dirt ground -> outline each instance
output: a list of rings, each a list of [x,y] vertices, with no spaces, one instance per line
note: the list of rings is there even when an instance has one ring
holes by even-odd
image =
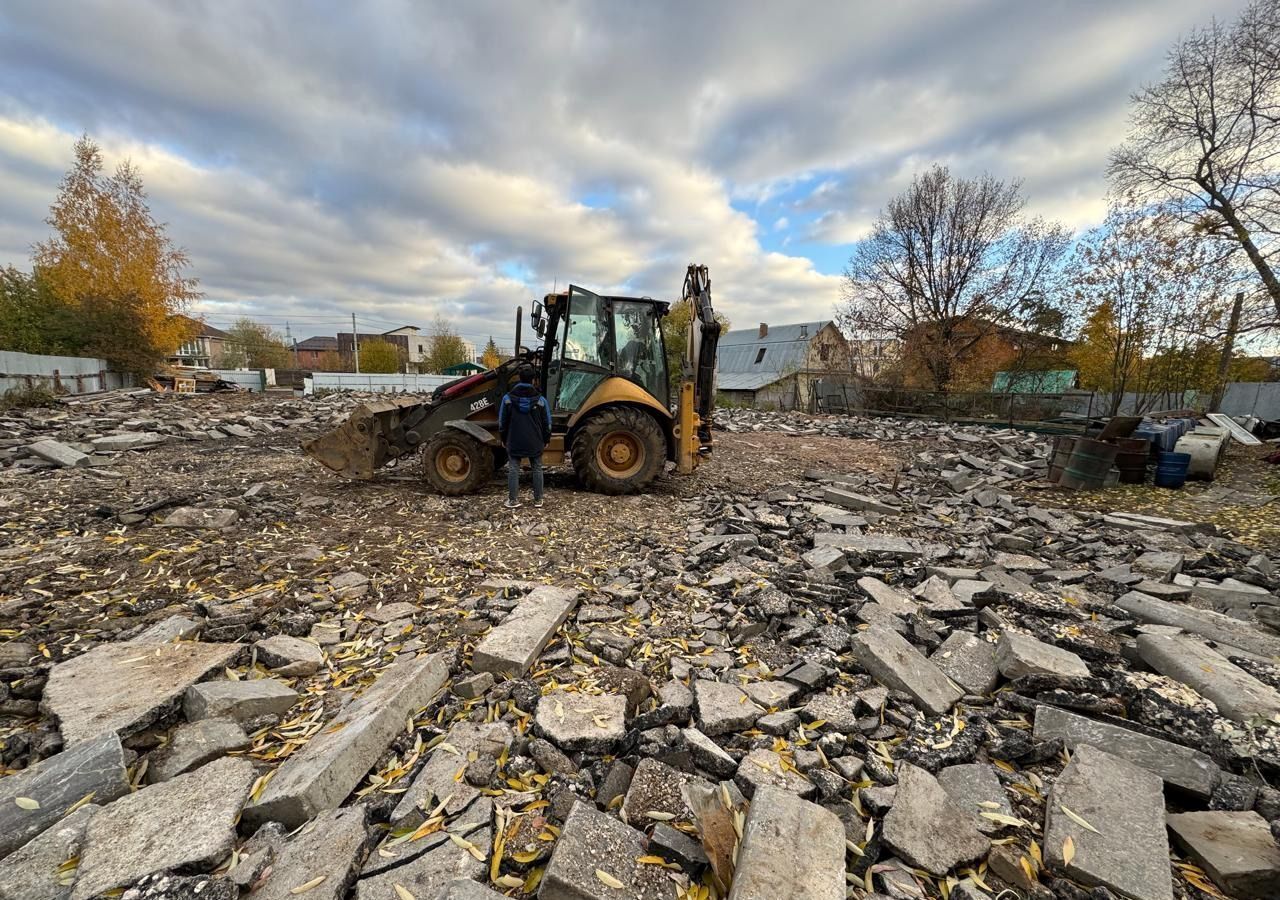
[[[0,472],[0,639],[38,640],[54,660],[76,652],[80,643],[162,618],[166,609],[193,601],[218,602],[267,585],[279,593],[301,590],[329,574],[352,568],[379,580],[384,599],[416,599],[428,590],[459,591],[481,578],[504,577],[597,585],[640,548],[673,553],[687,546],[687,531],[703,502],[801,479],[806,468],[892,471],[899,452],[873,442],[811,436],[718,433],[714,456],[690,478],[667,474],[644,496],[609,497],[580,490],[568,469],[548,470],[546,507],[505,510],[505,474],[479,494],[462,498],[438,497],[406,463],[367,482],[351,482],[329,474],[302,454],[298,444],[311,434],[282,432],[243,440],[170,444],[155,450],[127,453],[105,470],[59,470],[24,475]],[[231,507],[241,511],[241,522],[226,532],[166,528],[158,523],[173,507],[185,505]],[[142,523],[122,526],[116,514],[153,503],[159,507]],[[243,495],[260,484],[252,499]]]

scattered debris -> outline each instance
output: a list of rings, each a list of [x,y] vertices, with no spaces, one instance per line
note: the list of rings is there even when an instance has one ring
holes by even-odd
[[[0,895],[178,897],[396,900],[526,898],[901,898],[979,900],[1008,888],[1034,900],[1082,900],[1079,885],[1145,900],[1275,895],[1280,793],[1280,636],[1266,626],[1280,606],[1280,579],[1272,546],[1193,513],[1188,487],[1168,514],[1045,487],[1047,438],[1018,430],[903,420],[725,411],[716,459],[690,480],[658,481],[653,494],[623,499],[560,491],[553,471],[548,507],[515,515],[503,509],[501,485],[469,499],[432,497],[395,469],[355,486],[299,464],[298,441],[342,418],[355,398],[167,397],[142,393],[63,405],[47,424],[11,413],[0,452],[10,544],[0,549]],[[1215,485],[1243,503],[1258,494],[1228,483],[1232,461],[1260,451],[1234,445]]]

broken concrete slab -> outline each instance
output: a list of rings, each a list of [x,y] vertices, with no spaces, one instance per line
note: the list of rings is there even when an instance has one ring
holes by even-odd
[[[805,564],[811,568],[822,571],[837,571],[845,565],[845,555],[843,551],[835,547],[826,546],[813,548],[802,555]]]
[[[110,731],[125,737],[143,729],[175,712],[186,689],[233,662],[243,648],[237,644],[208,644],[195,642],[148,645],[102,644],[77,657],[54,666],[44,691],[43,705],[56,719],[68,747]]]
[[[990,840],[978,830],[975,816],[956,802],[932,774],[905,761],[896,767],[897,788],[892,807],[884,820],[882,835],[885,844],[907,862],[935,875],[944,875],[961,863],[973,861],[984,855],[991,846]]]
[[[426,852],[408,856],[406,860],[385,868],[371,858],[356,886],[354,900],[404,900],[406,895],[417,898],[434,898],[450,884],[461,879],[476,881],[486,877],[493,839],[492,820],[492,803],[486,799],[474,813],[480,827],[458,836],[466,845],[459,844],[450,839],[429,846]],[[474,855],[469,848],[475,848]]]
[[[190,640],[196,638],[204,625],[203,620],[193,619],[185,616],[175,615],[167,618],[145,630],[128,642],[134,644],[144,644],[167,643],[178,640]]]
[[[1122,727],[1088,718],[1053,706],[1041,705],[1035,709],[1034,738],[1038,741],[1061,739],[1068,750],[1073,751],[1082,744],[1091,745],[1135,764],[1159,776],[1167,783],[1207,799],[1220,779],[1220,769],[1208,755],[1196,750]]]
[[[237,723],[224,719],[205,719],[197,722],[180,725],[172,734],[167,744],[153,752],[148,759],[146,776],[148,783],[154,784],[166,781],[206,764],[232,751],[247,748],[251,739]]]
[[[844,867],[845,837],[843,825],[834,814],[785,790],[762,784],[755,793],[744,825],[737,866],[728,900],[843,900],[845,893]]]
[[[1108,525],[1128,529],[1146,529],[1187,534],[1214,530],[1213,525],[1125,512],[1117,512],[1103,516],[1103,522]]]
[[[114,801],[89,820],[72,900],[89,900],[110,889],[127,886],[148,874],[195,866],[212,866],[228,855],[236,844],[235,822],[256,775],[253,765],[246,759],[223,758],[195,771]]]
[[[928,615],[941,619],[969,615],[975,612],[973,606],[957,597],[946,580],[938,576],[930,576],[926,581],[914,588],[912,592]]]
[[[452,881],[436,896],[435,900],[504,900],[504,896],[477,882],[469,879],[457,879]]]
[[[94,805],[86,805],[79,808],[0,861],[0,900],[66,900],[71,890],[70,882],[64,883],[61,867],[69,860],[79,855],[88,822],[102,807]]]
[[[588,802],[578,801],[573,806],[562,828],[550,862],[546,868],[539,892],[540,900],[670,900],[674,890],[666,869],[637,862],[647,852],[644,834],[597,810]],[[608,882],[622,883],[623,888],[613,888]]]
[[[927,556],[941,555],[947,549],[939,545],[926,545],[911,539],[890,535],[875,534],[871,535],[843,534],[828,532],[819,532],[814,535],[814,547],[832,546],[858,556],[880,556],[903,560],[917,559]]]
[[[675,823],[692,823],[694,816],[683,798],[684,787],[691,782],[702,783],[706,788],[711,786],[695,775],[680,771],[656,759],[646,758],[639,761],[636,767],[621,809],[621,817],[624,822],[641,829],[648,827],[660,816],[662,821],[671,821]]]
[[[882,515],[894,515],[901,512],[900,508],[861,494],[846,490],[829,487],[823,490],[823,498],[826,503],[848,510],[873,512]]]
[[[87,467],[92,463],[89,455],[57,441],[47,439],[34,442],[26,448],[29,452],[39,458],[63,468],[80,468]]]
[[[1221,889],[1230,896],[1244,900],[1272,900],[1280,895],[1280,846],[1273,837],[1266,821],[1255,812],[1197,811],[1168,816],[1168,826],[1175,839]]]
[[[587,751],[599,753],[609,752],[626,734],[626,698],[617,694],[590,695],[575,691],[556,690],[541,697],[536,710],[534,724],[540,734],[567,752]]]
[[[772,708],[784,708],[790,705],[800,692],[799,688],[790,682],[774,680],[752,682],[742,685],[742,689],[756,704],[767,709]]]
[[[302,892],[310,900],[343,900],[356,877],[368,837],[365,806],[357,805],[323,813],[277,850],[267,874],[248,895],[248,900],[292,900]],[[318,877],[324,879],[308,889]]]
[[[525,674],[559,627],[566,621],[580,597],[580,591],[540,585],[521,599],[514,610],[482,639],[473,652],[472,669],[477,672],[489,671],[497,677],[520,677]]]
[[[387,603],[364,610],[363,617],[379,624],[386,624],[412,618],[421,612],[420,608],[411,603],[403,601]]]
[[[1280,692],[1256,679],[1199,641],[1187,637],[1141,634],[1136,638],[1139,655],[1145,662],[1157,671],[1189,686],[1214,703],[1222,715],[1243,724],[1258,716],[1269,718],[1280,714]]]
[[[857,586],[875,602],[898,615],[909,615],[918,611],[919,605],[906,595],[876,578],[869,576],[863,576],[857,580]]]
[[[994,690],[1000,678],[995,656],[995,645],[969,631],[954,631],[929,658],[944,674],[970,694],[985,695]]]
[[[988,835],[998,833],[1004,826],[983,813],[993,813],[1013,817],[1015,812],[993,766],[983,763],[973,763],[945,767],[937,773],[937,780],[958,805],[972,814],[978,830]]]
[[[1080,745],[1052,789],[1046,809],[1044,852],[1046,865],[1087,886],[1102,886],[1136,900],[1172,900],[1173,894],[1166,828],[1163,784],[1160,777],[1132,763],[1088,745]],[[1064,861],[1063,846],[1070,836],[1075,852],[1070,862]],[[1092,827],[1085,828],[1063,810],[1069,810]]]
[[[468,764],[469,756],[473,753],[478,757],[497,758],[510,744],[513,738],[511,728],[503,723],[479,724],[459,721],[450,728],[442,742],[433,749],[391,815],[391,821],[397,827],[415,827],[425,821],[427,811],[446,799],[445,813],[452,815],[461,812],[480,795],[480,789],[458,777]]]
[[[1240,620],[1218,612],[1198,609],[1131,591],[1121,596],[1116,602],[1116,607],[1127,612],[1141,622],[1177,627],[1205,638],[1267,657],[1280,657],[1280,637],[1266,633]]]
[[[1004,552],[996,552],[992,558],[992,564],[1011,572],[1022,572],[1032,574],[1038,574],[1048,570],[1052,567],[1042,560],[1025,554]]]
[[[238,510],[230,508],[212,508],[180,507],[175,509],[160,523],[162,527],[176,528],[221,530],[229,528],[239,522],[240,514]]]
[[[1209,601],[1222,610],[1248,610],[1251,604],[1258,603],[1280,604],[1280,598],[1266,589],[1230,578],[1225,578],[1220,583],[1198,578],[1191,587],[1193,595]]]
[[[1132,563],[1132,569],[1150,577],[1157,582],[1164,583],[1171,582],[1175,574],[1181,573],[1185,560],[1184,554],[1170,551],[1149,551],[1138,556]]]
[[[805,722],[812,723],[821,720],[823,728],[846,734],[858,731],[859,720],[855,710],[855,697],[849,694],[841,695],[824,693],[812,696],[801,709],[801,715]]]
[[[751,701],[749,696],[739,686],[698,678],[693,684],[699,729],[705,734],[711,736],[742,730],[750,727],[765,711]]]
[[[1000,672],[1004,677],[1012,679],[1030,675],[1052,675],[1066,677],[1089,677],[1091,673],[1087,665],[1076,654],[1022,633],[1006,629],[1001,635],[996,647],[996,662]]]
[[[112,731],[69,748],[16,774],[0,779],[0,858],[3,858],[62,819],[68,808],[90,796],[99,804],[106,804],[130,792],[123,747],[119,739]],[[25,809],[17,803],[18,798],[27,798],[39,804],[36,809]]]
[[[247,681],[211,681],[193,685],[184,693],[183,708],[187,720],[193,722],[209,718],[226,718],[241,724],[268,715],[283,716],[297,700],[298,693],[275,679],[263,678]]]
[[[773,750],[767,749],[757,749],[751,751],[741,762],[734,777],[734,781],[746,797],[751,798],[760,787],[771,786],[784,790],[803,798],[811,797],[815,790],[814,785],[794,768],[794,764],[783,765],[783,757]]]
[[[717,744],[696,728],[691,727],[681,730],[695,765],[717,778],[730,778],[736,771],[739,763]]]
[[[324,665],[324,653],[317,644],[310,641],[284,634],[278,634],[254,643],[258,661],[278,675],[289,677],[300,677],[312,675],[319,671]]]
[[[912,696],[921,707],[933,715],[944,715],[963,694],[963,690],[951,682],[944,673],[897,633],[882,626],[874,625],[855,635],[852,642],[854,654],[860,664],[878,681],[890,688],[904,691]]]
[[[294,829],[319,812],[337,807],[366,774],[411,714],[428,704],[450,676],[446,654],[440,653],[416,658],[401,658],[383,671],[379,679],[298,752],[280,766],[255,805],[246,808],[243,817],[247,825],[256,826],[268,821],[278,821]]]

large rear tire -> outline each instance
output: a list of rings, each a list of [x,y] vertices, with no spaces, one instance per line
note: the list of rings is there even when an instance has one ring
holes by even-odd
[[[661,472],[666,456],[666,442],[660,426],[651,415],[631,407],[613,407],[593,416],[579,429],[572,446],[572,463],[579,480],[590,490],[609,495],[631,494],[643,491]]]
[[[494,470],[493,452],[468,434],[453,428],[445,428],[427,441],[423,449],[423,467],[425,478],[436,490],[445,495],[454,496],[474,493],[492,478]]]

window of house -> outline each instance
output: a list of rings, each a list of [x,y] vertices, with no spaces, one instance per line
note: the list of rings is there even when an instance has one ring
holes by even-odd
[[[758,351],[755,360],[755,364],[760,364],[765,356],[767,349],[762,347]]]
[[[829,361],[829,355],[830,347],[827,345],[821,345],[819,348],[819,354],[821,361],[825,363]]]
[[[808,326],[802,324],[800,327],[800,338],[808,338]]]

